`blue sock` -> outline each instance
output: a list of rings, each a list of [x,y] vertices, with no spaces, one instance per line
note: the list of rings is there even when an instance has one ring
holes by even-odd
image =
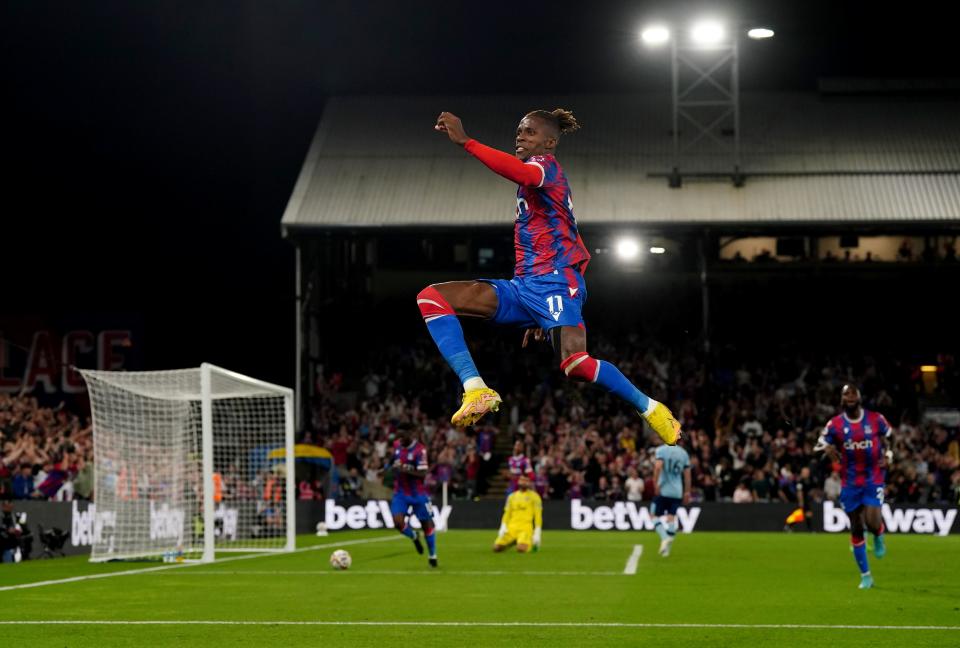
[[[668,532],[664,524],[658,519],[655,524],[654,529],[662,540],[666,540],[668,536]]]
[[[674,522],[668,523],[667,528],[667,534],[671,537],[675,536],[677,529],[677,524],[675,520]]]
[[[425,537],[429,553],[429,557],[433,558],[436,557],[436,545],[435,528],[430,531],[425,533]]]
[[[411,539],[415,539],[415,532],[412,527],[408,523],[404,528],[400,530],[400,533]]]
[[[602,360],[599,363],[599,370],[597,374],[596,383],[620,398],[629,403],[642,414],[649,406],[650,398],[634,386],[620,371],[617,367],[610,363]]]
[[[465,341],[462,328],[456,316],[446,315],[434,319],[426,323],[428,330],[439,350],[449,365],[459,377],[462,383],[471,378],[479,377],[479,373],[470,354]]]
[[[854,557],[862,575],[869,572],[866,546],[865,542],[861,539],[860,544],[854,544],[853,549]]]

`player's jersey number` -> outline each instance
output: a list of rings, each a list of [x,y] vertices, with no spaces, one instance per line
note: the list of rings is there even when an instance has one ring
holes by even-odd
[[[550,295],[546,299],[549,313],[553,316],[555,320],[558,320],[563,310],[563,306],[562,295]]]

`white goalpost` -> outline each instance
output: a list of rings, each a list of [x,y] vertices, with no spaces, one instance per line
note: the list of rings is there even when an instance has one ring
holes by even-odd
[[[198,368],[165,371],[127,372],[80,370],[89,388],[93,423],[96,521],[91,561],[152,558],[213,561],[217,551],[292,551],[295,546],[294,411],[292,390],[255,379],[205,363]]]

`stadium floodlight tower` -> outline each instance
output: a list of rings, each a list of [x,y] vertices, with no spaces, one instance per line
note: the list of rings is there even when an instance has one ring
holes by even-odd
[[[745,30],[741,27],[731,29],[720,20],[703,19],[694,22],[688,28],[679,29],[663,24],[650,25],[642,30],[641,39],[648,47],[670,46],[671,66],[672,121],[671,130],[673,143],[672,168],[667,176],[670,188],[681,188],[686,162],[693,162],[693,155],[697,153],[697,164],[686,175],[704,177],[730,177],[737,188],[744,184],[740,150],[739,39]],[[768,39],[775,33],[767,27],[753,27],[745,33],[752,39]],[[688,134],[681,128],[687,126]],[[705,159],[707,166],[702,168]]]

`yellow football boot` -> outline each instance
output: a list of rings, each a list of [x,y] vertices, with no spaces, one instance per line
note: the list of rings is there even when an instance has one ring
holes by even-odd
[[[481,388],[465,392],[461,406],[451,418],[451,423],[459,428],[472,425],[490,411],[497,411],[502,400],[497,392],[489,388]]]
[[[667,407],[661,403],[657,402],[653,410],[648,414],[641,414],[647,422],[666,444],[671,445],[675,445],[681,436],[681,426]]]

